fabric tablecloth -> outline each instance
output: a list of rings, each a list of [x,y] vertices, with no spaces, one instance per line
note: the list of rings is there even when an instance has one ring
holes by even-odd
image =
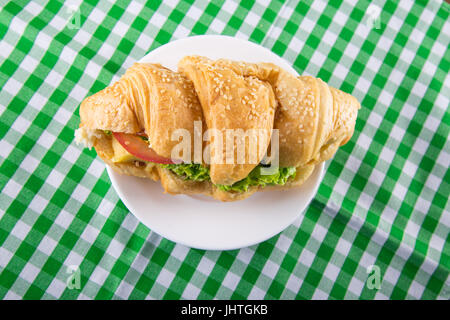
[[[0,298],[51,299],[214,299],[449,299],[450,157],[450,82],[449,77],[450,5],[442,1],[231,1],[102,1],[6,1],[0,0]],[[329,84],[355,96],[362,104],[353,137],[326,165],[326,173],[317,194],[303,214],[282,233],[258,245],[233,251],[205,251],[188,248],[165,239],[143,225],[126,208],[111,185],[103,163],[93,150],[84,149],[74,143],[74,131],[79,123],[78,106],[83,99],[117,80],[125,70],[151,50],[173,40],[200,34],[224,34],[258,43],[283,57],[300,73],[319,77]]]

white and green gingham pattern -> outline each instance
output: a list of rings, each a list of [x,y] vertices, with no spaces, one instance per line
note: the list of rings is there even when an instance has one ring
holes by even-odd
[[[450,213],[448,202],[450,186],[450,143],[449,81],[450,5],[442,1],[232,1],[118,1],[0,1],[0,298],[51,299],[177,299],[181,298],[256,299],[450,299],[450,250],[449,243]],[[137,221],[121,202],[111,185],[103,164],[95,153],[74,144],[73,134],[79,123],[78,106],[83,99],[107,86],[149,51],[170,41],[196,34],[225,34],[259,43],[285,58],[301,73],[319,77],[331,85],[354,95],[361,103],[354,136],[327,164],[327,171],[316,197],[297,221],[280,234],[261,244],[239,250],[217,252],[191,249],[162,238]],[[80,283],[71,280],[80,275]]]

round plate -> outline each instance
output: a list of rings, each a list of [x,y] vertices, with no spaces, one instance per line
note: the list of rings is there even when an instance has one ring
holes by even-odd
[[[171,195],[163,193],[163,189],[159,182],[118,174],[107,166],[107,171],[117,193],[128,209],[147,227],[169,240],[194,248],[212,250],[225,250],[236,249],[253,245],[271,238],[289,226],[302,213],[314,196],[319,186],[325,165],[321,163],[301,187],[283,191],[258,192],[246,199],[235,202],[221,202],[205,196]],[[256,44],[235,38],[223,36],[196,36],[169,43],[154,50],[145,56],[140,62],[160,63],[173,70],[177,70],[177,63],[182,57],[193,54],[206,56],[213,59],[225,58],[250,62],[272,62],[294,74],[295,70],[285,61],[267,49]]]

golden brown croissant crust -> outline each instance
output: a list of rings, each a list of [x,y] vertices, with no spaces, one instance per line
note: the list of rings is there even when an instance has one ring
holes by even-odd
[[[279,129],[279,165],[283,167],[292,166],[297,168],[299,178],[285,187],[300,185],[309,175],[316,164],[332,157],[338,148],[351,138],[360,104],[353,96],[331,87],[319,79],[308,76],[295,76],[271,63],[246,63],[222,59],[214,61],[201,56],[188,56],[179,61],[178,72],[174,72],[157,64],[135,63],[119,81],[83,101],[80,108],[81,127],[87,129],[131,133],[145,131],[154,150],[163,157],[170,157],[172,148],[179,142],[171,139],[174,130],[182,128],[194,136],[194,121],[201,121],[203,130],[212,128],[220,130],[260,128],[267,129],[268,134],[263,137],[262,148],[258,150],[257,163],[261,160],[270,144],[272,129]],[[199,183],[188,182],[177,177],[169,171],[153,164],[145,165],[145,168],[132,168],[133,164],[113,164],[106,136],[103,141],[94,143],[99,156],[119,172],[139,176],[144,176],[156,180],[161,179],[165,191],[173,193],[202,193],[211,195],[222,200],[236,200],[232,196],[219,194],[213,184],[223,184],[228,185],[245,178],[258,163],[231,164],[211,163],[210,168],[211,182]],[[211,155],[220,151],[211,146]]]

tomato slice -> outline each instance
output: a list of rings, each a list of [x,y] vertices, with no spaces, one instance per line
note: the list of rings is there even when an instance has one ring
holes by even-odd
[[[131,154],[136,157],[143,160],[163,164],[173,164],[180,163],[171,159],[160,156],[151,148],[149,147],[148,143],[143,140],[140,136],[132,134],[113,132],[114,137],[122,146],[125,149]]]

